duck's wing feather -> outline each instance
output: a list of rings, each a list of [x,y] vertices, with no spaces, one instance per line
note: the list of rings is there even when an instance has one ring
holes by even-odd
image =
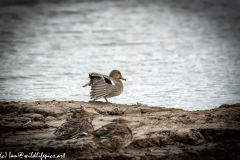
[[[115,150],[115,151],[121,148],[123,148],[127,146],[132,143],[133,138],[131,129],[128,126],[124,125],[117,125],[115,129],[107,136],[101,138],[96,140],[97,144],[100,146],[109,150]]]
[[[68,121],[62,124],[56,129],[54,133],[57,137],[57,138],[62,139],[66,139],[71,138],[73,137],[79,133],[79,127],[78,122],[74,121]]]
[[[90,80],[91,78],[90,82],[89,82],[91,86],[91,90],[90,95],[91,99],[92,99],[96,100],[100,98],[105,97],[114,90],[115,87],[115,83],[113,79],[108,76],[99,74],[97,73],[91,73],[90,75],[89,73]]]
[[[105,125],[98,129],[93,132],[94,135],[98,137],[105,136],[107,136],[113,132],[116,128],[116,124],[115,123],[112,123]]]
[[[94,130],[93,126],[90,122],[86,121],[85,122],[84,120],[80,122],[79,131],[80,132],[92,132]]]
[[[98,73],[92,72],[93,73],[89,73],[89,75],[90,81],[86,84],[81,87],[85,87],[89,85],[89,86],[93,86],[97,83],[102,81],[102,75]]]
[[[131,128],[130,128],[126,125],[122,124],[118,124],[116,127],[116,128],[113,133],[115,135],[122,136],[123,138],[125,134],[126,135],[132,136],[132,133]]]
[[[104,97],[108,95],[107,89],[106,85],[107,86],[105,82],[102,80],[103,81],[98,81],[98,82],[91,86],[91,90],[90,95],[91,99],[95,99],[96,100],[100,98]]]

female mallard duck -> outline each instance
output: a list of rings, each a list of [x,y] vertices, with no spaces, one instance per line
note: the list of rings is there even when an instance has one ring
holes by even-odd
[[[95,140],[98,145],[104,148],[111,150],[116,151],[127,146],[132,142],[133,138],[132,132],[130,126],[130,122],[124,119],[120,118],[121,119],[117,119],[113,120],[113,123],[108,123],[110,124],[105,125],[98,129],[93,132],[94,137],[95,135]]]
[[[89,74],[90,81],[86,84],[82,86],[85,87],[88,85],[91,86],[91,90],[90,95],[91,99],[94,101],[101,98],[105,98],[106,102],[108,102],[107,99],[108,97],[112,97],[120,95],[123,91],[124,88],[121,79],[123,80],[127,80],[122,77],[121,72],[117,70],[113,70],[110,74],[109,76],[108,76],[93,72]]]
[[[58,139],[69,139],[73,138],[82,137],[86,135],[94,130],[92,123],[92,121],[93,117],[87,112],[81,109],[74,112],[72,116],[69,120],[62,124],[57,128],[53,134],[55,134],[56,135]]]

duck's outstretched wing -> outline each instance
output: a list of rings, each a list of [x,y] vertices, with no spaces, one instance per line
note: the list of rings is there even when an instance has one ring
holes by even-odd
[[[115,86],[115,82],[108,76],[93,72],[89,74],[90,81],[82,87],[87,87],[85,86],[90,85],[91,87],[90,98],[96,100],[105,97],[114,90]]]

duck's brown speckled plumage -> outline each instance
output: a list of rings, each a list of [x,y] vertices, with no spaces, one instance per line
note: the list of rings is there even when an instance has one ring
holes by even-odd
[[[92,115],[88,114],[89,113],[83,110],[84,109],[81,109],[74,111],[72,116],[71,116],[69,120],[60,125],[55,131],[54,133],[58,139],[68,139],[78,137],[80,133],[85,134],[91,133],[94,129],[92,123],[92,119],[93,119]]]
[[[94,131],[93,133],[95,137],[95,142],[100,146],[109,150],[117,151],[118,150],[127,146],[132,142],[133,138],[132,131],[131,132],[130,122],[124,119],[120,118],[121,119],[117,119],[113,120],[113,122],[103,126],[100,128]]]

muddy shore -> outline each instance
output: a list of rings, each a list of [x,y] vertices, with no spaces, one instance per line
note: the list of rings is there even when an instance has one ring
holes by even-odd
[[[21,152],[28,154],[32,152],[53,155],[63,155],[64,159],[134,159],[138,160],[143,159],[240,159],[240,103],[230,105],[226,103],[212,110],[187,111],[180,109],[172,109],[161,107],[152,107],[142,104],[129,105],[99,102],[59,101],[52,101],[26,102],[0,102],[0,149],[1,157],[9,158],[9,153],[14,154]],[[118,152],[112,152],[98,146],[93,141],[91,136],[77,139],[61,140],[57,140],[53,132],[59,125],[66,121],[67,117],[72,114],[72,109],[83,106],[85,110],[94,115],[93,125],[95,130],[96,129],[112,121],[113,119],[122,117],[130,121],[134,137],[133,141],[129,146]]]

